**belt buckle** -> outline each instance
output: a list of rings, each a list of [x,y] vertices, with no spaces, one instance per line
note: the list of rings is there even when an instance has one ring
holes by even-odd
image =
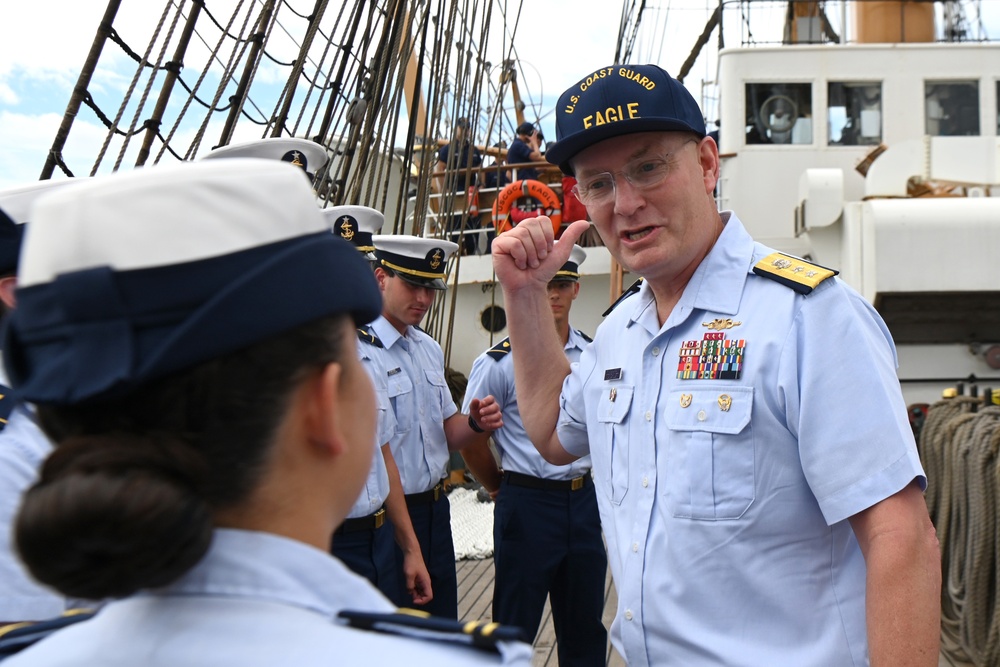
[[[583,488],[585,479],[584,476],[580,476],[571,480],[571,490],[575,491],[579,490]]]
[[[442,489],[442,484],[438,483],[433,489],[433,499],[436,503],[439,500]]]
[[[385,513],[386,513],[384,508],[380,508],[374,515],[374,528],[377,529],[383,526],[385,522]]]

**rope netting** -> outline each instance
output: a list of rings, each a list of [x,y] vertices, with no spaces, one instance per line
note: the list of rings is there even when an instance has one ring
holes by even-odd
[[[1000,532],[998,528],[998,494],[1000,490],[1000,468],[997,455],[1000,448],[1000,407],[975,397],[955,396],[931,405],[919,435],[919,451],[928,479],[926,499],[931,518],[936,528],[942,552],[942,653],[954,660],[984,667],[1000,666],[1000,578],[999,574]]]

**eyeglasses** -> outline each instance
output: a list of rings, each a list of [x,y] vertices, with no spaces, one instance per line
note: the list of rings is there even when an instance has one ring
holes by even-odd
[[[615,174],[621,174],[631,186],[639,190],[649,189],[662,183],[670,173],[674,155],[684,146],[695,141],[691,139],[683,143],[671,152],[659,157],[643,158],[627,165],[623,170],[615,172],[602,172],[579,180],[572,190],[582,203],[589,206],[604,204],[614,200],[616,189]]]

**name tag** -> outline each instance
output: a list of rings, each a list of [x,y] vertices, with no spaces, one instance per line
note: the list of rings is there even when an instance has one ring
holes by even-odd
[[[621,368],[614,368],[612,369],[606,369],[604,373],[604,381],[610,381],[621,380],[623,376],[623,372]]]
[[[402,368],[398,367],[388,371],[387,376],[391,377],[401,372],[401,369]]]

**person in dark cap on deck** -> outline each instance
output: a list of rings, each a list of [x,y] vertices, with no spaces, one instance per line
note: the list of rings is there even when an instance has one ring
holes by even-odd
[[[358,327],[358,354],[375,387],[378,421],[373,462],[363,489],[344,522],[334,533],[331,552],[355,572],[367,578],[400,607],[427,603],[434,597],[429,574],[407,510],[399,473],[389,442],[396,431],[396,420],[389,404],[386,370],[382,355],[378,353],[379,341],[367,327]],[[373,236],[381,231],[384,220],[382,213],[370,207],[351,205],[323,208],[323,214],[333,234],[351,243],[370,261],[374,261]],[[398,545],[403,558],[402,571],[398,567],[394,545]],[[402,589],[409,593],[404,599],[400,597]],[[401,573],[405,581],[398,581]]]
[[[502,427],[502,419],[494,398],[490,396],[472,401],[469,414],[459,413],[445,378],[444,356],[439,343],[418,327],[438,292],[445,290],[448,261],[459,246],[444,240],[402,235],[374,236],[378,264],[375,273],[383,298],[382,314],[368,328],[380,342],[387,372],[388,393],[397,424],[397,431],[390,443],[400,474],[411,519],[430,573],[434,596],[432,603],[416,607],[440,616],[457,618],[458,610],[454,544],[452,537],[449,501],[443,492],[450,452],[460,450],[474,441],[483,430]]]
[[[382,302],[370,268],[351,245],[332,235],[298,169],[273,161],[237,159],[145,169],[103,177],[39,200],[27,235],[18,276],[18,305],[3,332],[4,362],[18,392],[37,405],[42,428],[57,444],[19,510],[15,528],[16,547],[34,577],[68,596],[111,599],[95,616],[56,631],[4,663],[16,667],[76,664],[125,666],[212,665],[298,665],[370,665],[373,656],[389,664],[530,664],[530,647],[451,621],[396,614],[390,601],[328,553],[331,535],[358,497],[372,460],[377,408],[371,382],[358,359],[356,326],[377,316]],[[5,629],[0,651],[34,638],[34,627]],[[500,653],[478,651],[477,643]]]
[[[653,665],[877,665],[937,666],[940,630],[940,551],[921,491],[926,485],[897,378],[895,347],[885,324],[871,305],[827,268],[755,243],[733,211],[719,211],[712,195],[719,178],[719,152],[694,98],[681,83],[655,65],[612,65],[590,73],[563,93],[556,106],[556,142],[548,147],[546,159],[578,179],[576,191],[613,258],[643,279],[608,315],[575,366],[562,359],[560,342],[547,322],[547,287],[588,225],[576,221],[554,242],[549,219],[528,219],[493,242],[494,268],[504,290],[520,410],[529,438],[549,462],[563,465],[590,454],[618,604],[611,639],[630,667]]]
[[[521,164],[543,161],[544,157],[541,152],[540,134],[536,127],[531,122],[523,122],[516,129],[516,135],[507,151],[506,162],[508,166],[516,168],[516,175],[511,173],[511,180],[517,180],[538,179],[539,175],[538,169],[533,167],[517,167]]]
[[[13,522],[24,491],[36,481],[40,466],[53,447],[38,426],[33,405],[24,402],[18,403],[4,371],[0,366],[0,576],[4,589],[0,597],[0,624],[44,619],[61,613],[77,603],[33,580],[17,557],[11,540]],[[41,197],[64,187],[82,183],[85,179],[61,179],[34,182],[0,191],[0,308],[5,316],[16,307],[17,268],[24,236],[34,203]]]
[[[504,427],[481,435],[478,441],[461,452],[472,472],[495,499],[493,531],[495,580],[493,600],[493,621],[522,628],[530,638],[537,635],[547,597],[550,601],[560,667],[604,667],[608,637],[602,620],[607,562],[589,456],[584,456],[567,466],[556,466],[545,461],[528,438],[520,418],[514,380],[513,349],[508,338],[476,358],[469,376],[464,410],[475,397],[494,395],[503,414]],[[563,352],[570,363],[577,363],[591,338],[570,326],[570,310],[579,293],[580,266],[586,258],[585,250],[575,245],[569,258],[547,285],[549,305]],[[499,454],[501,472],[487,443],[491,435]]]

